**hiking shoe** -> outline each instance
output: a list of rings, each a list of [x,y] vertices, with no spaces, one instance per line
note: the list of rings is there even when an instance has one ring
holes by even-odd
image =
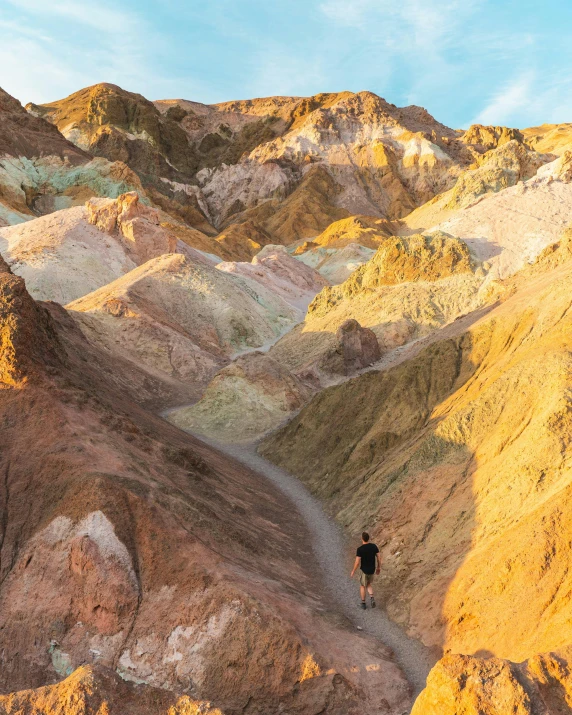
[[[366,605],[365,601],[362,601],[361,604],[361,608],[364,610],[366,610]]]
[[[374,608],[376,607],[376,605],[374,597],[371,597],[371,607]]]

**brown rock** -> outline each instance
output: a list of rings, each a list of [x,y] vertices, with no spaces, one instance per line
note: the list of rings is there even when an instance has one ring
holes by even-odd
[[[90,156],[63,137],[57,128],[43,119],[29,114],[22,106],[19,101],[0,88],[0,156],[5,155],[14,157],[23,156],[30,158],[54,155],[66,160],[73,164],[81,164],[89,161]]]
[[[193,700],[187,696],[177,696],[167,690],[145,686],[140,686],[124,681],[112,669],[96,665],[84,665],[57,684],[0,696],[0,715],[39,715],[100,715],[104,713],[110,715],[224,715],[219,709],[212,708],[210,703]]]
[[[50,317],[44,308],[34,302],[28,293],[23,279],[11,274],[3,259],[0,263],[0,386],[18,386],[30,379],[37,379],[48,367],[56,368],[64,358]]]
[[[370,329],[361,327],[357,320],[347,319],[338,329],[336,334],[337,346],[326,355],[320,364],[321,368],[327,372],[348,375],[373,364],[381,358],[381,351],[375,333]]]
[[[120,196],[115,200],[106,200],[92,199],[86,203],[88,222],[96,226],[101,230],[108,233],[118,232],[123,239],[123,243],[131,259],[137,264],[141,264],[159,255],[176,252],[177,246],[177,237],[161,226],[157,209],[151,208],[141,203],[137,192],[130,192]]]

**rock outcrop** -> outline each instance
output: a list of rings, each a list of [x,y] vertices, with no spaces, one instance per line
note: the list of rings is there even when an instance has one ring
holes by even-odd
[[[211,707],[210,703],[193,700],[186,695],[178,696],[166,690],[147,686],[140,686],[124,681],[111,669],[95,665],[81,667],[57,684],[0,696],[0,714],[5,715],[12,715],[16,713],[23,715],[34,715],[38,713],[45,715],[94,715],[105,712],[111,715],[210,715],[224,715],[220,709]]]
[[[45,309],[35,303],[27,291],[23,279],[12,274],[5,261],[0,261],[0,383],[4,386],[19,387],[31,379],[34,380],[46,371],[60,364],[63,359],[63,352]]]
[[[535,175],[540,167],[555,158],[551,155],[540,154],[530,149],[518,140],[514,139],[488,152],[477,161],[477,167],[467,170],[460,175],[452,191],[447,207],[453,210],[470,206],[479,197],[489,193],[495,193],[516,184],[520,181],[526,181]]]
[[[486,659],[459,655],[450,655],[442,659],[430,673],[426,688],[417,699],[411,715],[456,715],[461,712],[465,715],[504,715],[509,712],[521,715],[566,715],[572,711],[572,677],[570,671],[570,647],[561,651],[535,656],[524,663],[517,664],[495,658]]]
[[[56,156],[74,165],[86,163],[91,157],[72,143],[65,139],[56,127],[40,118],[29,115],[19,101],[0,88],[0,156],[20,157],[18,156],[33,157]]]
[[[104,199],[93,199],[87,202],[87,221],[105,233],[119,235],[129,257],[137,266],[155,257],[165,254],[177,252],[177,237],[160,226],[159,213],[157,209],[150,208],[142,204],[137,193],[133,192],[122,195],[115,202]]]
[[[357,244],[372,249],[377,249],[386,238],[394,234],[394,225],[389,221],[372,216],[355,215],[332,223],[319,235],[312,239],[312,249],[318,246],[326,248],[343,248],[351,244]]]
[[[477,154],[482,154],[493,150],[510,142],[515,142],[522,143],[525,139],[524,133],[517,129],[500,126],[495,126],[475,124],[470,126],[468,130],[463,133],[460,140],[471,148]]]
[[[352,318],[342,323],[336,333],[336,347],[326,354],[321,362],[320,367],[327,372],[348,375],[370,366],[381,358],[381,353],[375,333],[370,329],[361,327],[359,323]]]

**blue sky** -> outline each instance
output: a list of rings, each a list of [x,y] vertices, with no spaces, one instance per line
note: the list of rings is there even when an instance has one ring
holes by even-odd
[[[570,0],[289,0],[132,0],[112,2],[108,0],[0,0],[0,86],[24,102],[44,102],[60,98],[82,87],[102,81],[112,82],[152,99],[181,97],[207,103],[274,94],[308,95],[324,91],[369,89],[398,105],[417,104],[425,107],[438,119],[451,127],[464,127],[475,121],[524,127],[545,122],[572,121],[572,4]]]

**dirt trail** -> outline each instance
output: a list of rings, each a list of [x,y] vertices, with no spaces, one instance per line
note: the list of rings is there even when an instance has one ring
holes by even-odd
[[[194,434],[197,438],[240,462],[270,481],[289,498],[294,506],[303,517],[313,541],[313,548],[317,561],[321,564],[324,584],[332,600],[332,608],[346,616],[355,627],[378,639],[392,650],[398,663],[412,686],[415,696],[423,689],[430,669],[437,659],[422,643],[408,637],[401,628],[390,620],[380,605],[374,610],[369,608],[364,612],[359,607],[359,590],[357,576],[353,581],[348,577],[354,552],[346,542],[341,529],[324,511],[321,504],[297,478],[277,467],[256,453],[256,444],[245,445],[223,444]]]

